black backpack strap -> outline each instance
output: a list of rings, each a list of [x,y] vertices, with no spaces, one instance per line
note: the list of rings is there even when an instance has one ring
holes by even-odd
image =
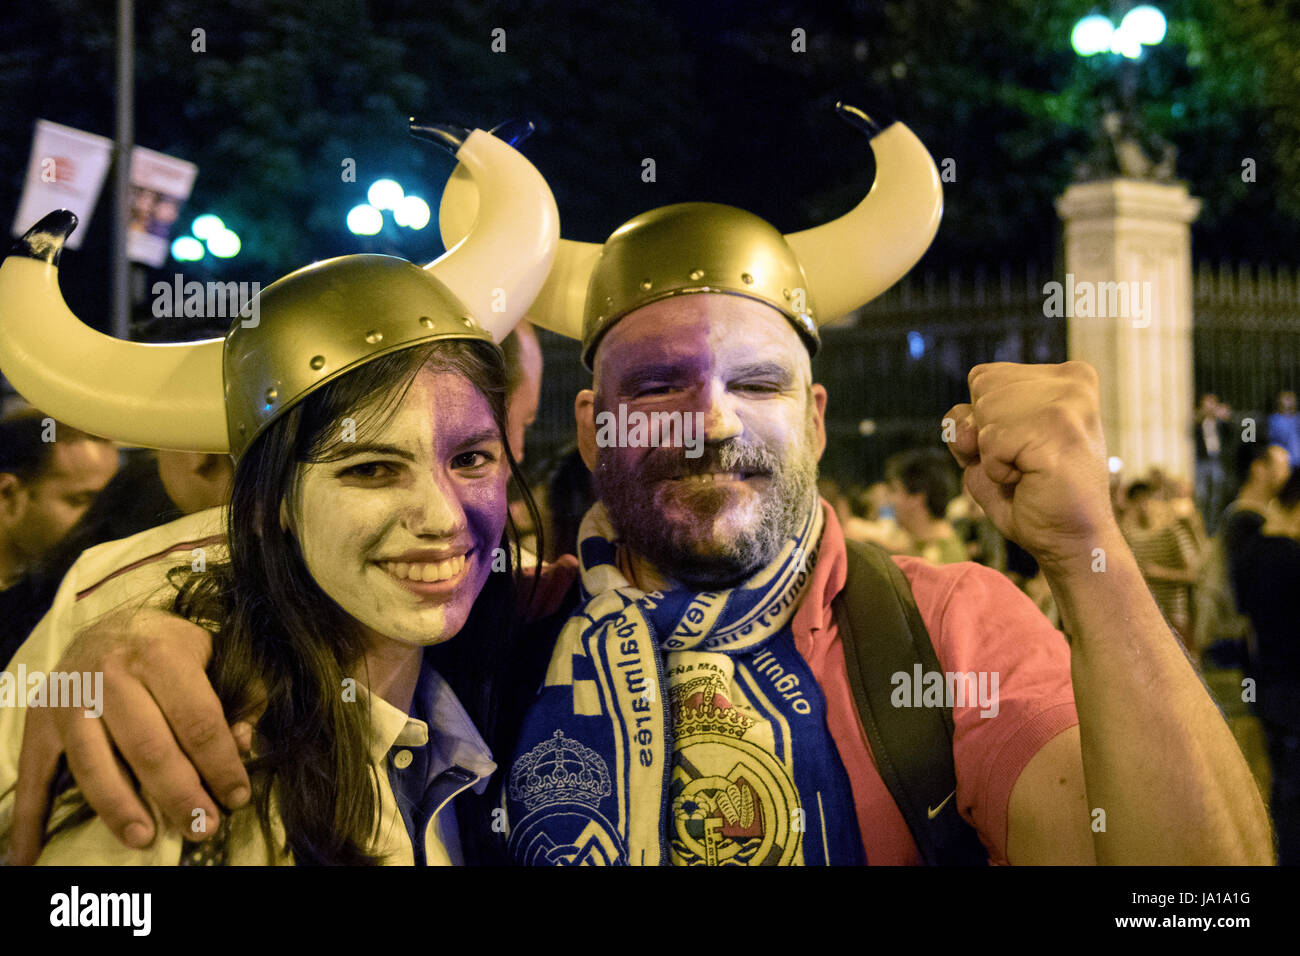
[[[952,748],[954,728],[951,714],[947,707],[895,707],[891,702],[893,675],[902,671],[911,677],[918,662],[925,673],[942,671],[905,576],[884,550],[874,545],[847,540],[848,570],[846,586],[833,605],[851,689],[879,772],[897,804],[927,865],[987,865],[987,853],[973,828],[959,815],[956,803],[956,779]]]

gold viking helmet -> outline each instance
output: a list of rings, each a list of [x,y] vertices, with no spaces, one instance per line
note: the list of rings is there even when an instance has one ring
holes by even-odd
[[[942,191],[937,169],[921,141],[901,122],[878,124],[859,109],[840,103],[835,106],[842,117],[868,134],[878,168],[869,194],[849,213],[820,226],[785,236],[758,216],[733,207],[709,203],[688,203],[662,207],[636,217],[617,229],[603,245],[562,239],[552,272],[529,313],[530,321],[583,342],[583,361],[590,370],[599,338],[619,319],[644,305],[674,295],[715,291],[765,301],[789,319],[814,354],[819,344],[817,328],[841,318],[885,291],[914,266],[932,242],[942,214]],[[447,245],[467,233],[476,216],[478,199],[472,181],[458,170],[443,193],[439,221]]]
[[[108,337],[83,324],[66,306],[58,287],[58,263],[63,244],[78,222],[71,212],[48,214],[22,238],[0,268],[0,370],[31,404],[83,431],[132,444],[158,448],[229,453],[238,459],[265,427],[320,386],[377,357],[419,343],[449,338],[499,341],[510,332],[542,286],[555,254],[559,235],[558,214],[551,192],[537,170],[509,145],[487,133],[439,126],[422,128],[422,134],[451,148],[483,197],[483,211],[464,241],[424,268],[389,256],[353,255],[322,261],[291,273],[264,289],[224,339],[173,345],[147,345]]]
[[[258,325],[248,328],[238,321],[227,335],[224,352],[225,409],[232,453],[237,459],[266,426],[317,388],[368,361],[418,343],[448,338],[494,340],[472,317],[466,305],[430,272],[404,259],[379,255],[350,255],[315,263],[277,280],[259,295]]]

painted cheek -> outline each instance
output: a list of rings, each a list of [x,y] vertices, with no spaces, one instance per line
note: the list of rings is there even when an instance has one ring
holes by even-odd
[[[391,491],[342,487],[318,475],[317,479],[304,481],[299,528],[302,551],[309,572],[321,587],[356,617],[365,608],[372,609],[377,606],[377,597],[365,581],[368,564],[392,521],[392,516],[397,503]]]
[[[462,627],[493,568],[496,550],[500,545],[505,526],[508,504],[505,481],[503,476],[500,480],[471,482],[459,486],[455,505],[462,509],[466,529],[474,555],[470,564],[471,574],[462,582],[452,603],[445,607],[445,626]]]
[[[508,504],[506,481],[506,468],[503,462],[499,474],[492,480],[485,479],[465,484],[461,500],[473,546],[490,566],[492,550],[499,546],[506,525]]]

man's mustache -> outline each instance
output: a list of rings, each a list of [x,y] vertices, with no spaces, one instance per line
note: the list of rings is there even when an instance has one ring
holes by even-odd
[[[637,470],[641,479],[645,481],[667,480],[720,472],[742,472],[748,475],[771,475],[780,469],[780,458],[763,444],[742,442],[736,439],[729,439],[721,442],[705,443],[699,457],[687,458],[681,448],[662,448],[652,451],[642,462]]]

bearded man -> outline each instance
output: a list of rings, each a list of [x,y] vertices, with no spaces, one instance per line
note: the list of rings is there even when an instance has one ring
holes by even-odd
[[[577,587],[569,588],[555,627],[536,626],[520,650],[541,664],[520,670],[516,742],[501,754],[505,850],[514,862],[709,865],[971,862],[970,846],[994,863],[1269,863],[1272,852],[1267,813],[1231,734],[1155,605],[1111,512],[1096,376],[1089,366],[978,365],[970,374],[971,402],[949,410],[942,425],[969,491],[999,529],[1037,557],[1060,607],[1071,645],[998,573],[967,563],[942,567],[847,546],[833,510],[816,496],[816,464],[825,446],[826,390],[811,379],[818,324],[845,314],[888,287],[920,258],[938,226],[939,176],[923,147],[901,123],[880,128],[855,109],[843,110],[871,136],[879,172],[873,193],[841,220],[787,237],[745,211],[703,203],[665,207],[632,219],[600,246],[566,242],[530,316],[539,324],[580,338],[594,382],[574,402],[580,449],[600,497],[579,531]],[[196,806],[217,813],[200,776],[228,808],[248,798],[236,746],[202,674],[212,639],[191,625],[142,616],[80,636],[60,669],[111,669],[124,697],[113,736],[166,818],[182,826]],[[73,720],[29,714],[14,826],[14,857],[26,859],[39,843],[45,788],[60,750],[105,822],[124,840],[149,840],[155,825],[115,763],[106,733],[94,741]],[[702,448],[646,440],[634,431],[611,443],[605,413],[631,421],[634,414],[701,423]],[[473,205],[453,178],[442,209],[450,239],[473,218]],[[902,646],[916,669],[880,669]]]

